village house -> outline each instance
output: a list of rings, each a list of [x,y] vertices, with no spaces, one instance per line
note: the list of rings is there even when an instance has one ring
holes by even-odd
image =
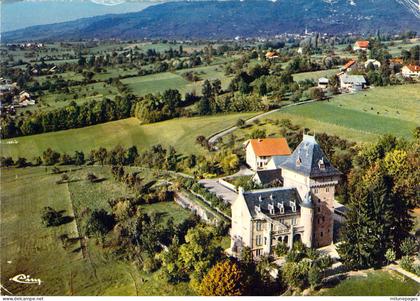
[[[324,77],[322,77],[318,79],[318,88],[323,89],[321,90],[326,90],[328,87],[329,83],[329,79]]]
[[[355,92],[360,91],[364,89],[366,85],[366,81],[363,75],[349,75],[345,73],[344,73],[339,76],[340,80],[340,87],[342,92]]]
[[[356,41],[353,47],[353,50],[356,51],[367,51],[369,46],[369,41],[362,40],[360,41]]]
[[[404,68],[401,69],[401,73],[403,76],[408,78],[409,77],[413,78],[414,77],[420,77],[420,66],[416,65],[409,64],[402,67]]]
[[[318,248],[329,245],[333,242],[334,212],[334,198],[335,188],[338,183],[341,174],[330,162],[313,136],[304,135],[301,143],[281,166],[283,182],[282,187],[245,191],[240,187],[238,196],[232,205],[231,251],[232,255],[239,255],[243,247],[250,247],[255,257],[266,255],[274,255],[274,248],[279,243],[285,243],[290,249],[295,241],[301,241],[308,247]]]
[[[356,65],[356,61],[352,60],[349,61],[339,69],[344,72],[352,71],[353,68],[357,67]]]
[[[254,170],[266,169],[266,167],[271,158],[278,157],[275,159],[277,163],[286,159],[292,153],[285,138],[262,138],[260,139],[252,139],[248,140],[244,143],[246,150],[246,162],[251,169]]]
[[[266,59],[275,59],[279,58],[279,56],[277,52],[275,51],[268,51],[265,55]]]
[[[364,63],[364,67],[367,68],[368,68],[369,64],[372,64],[375,69],[377,69],[381,67],[381,63],[377,60],[373,59],[369,59]]]

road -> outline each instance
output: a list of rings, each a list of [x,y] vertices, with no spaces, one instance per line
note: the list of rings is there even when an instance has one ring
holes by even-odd
[[[310,100],[308,101],[300,102],[287,105],[280,108],[265,112],[250,118],[245,121],[246,124],[249,124],[258,119],[266,116],[279,111],[286,108],[311,103],[316,101],[314,100]],[[208,140],[209,144],[215,144],[215,143],[218,139],[223,137],[228,134],[238,129],[238,127],[237,126],[233,126],[223,130],[220,132],[215,133],[210,136],[209,136]]]

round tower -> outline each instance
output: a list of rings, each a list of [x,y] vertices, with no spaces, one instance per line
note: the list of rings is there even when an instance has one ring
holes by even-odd
[[[301,204],[301,218],[300,220],[302,225],[304,229],[304,231],[301,239],[303,244],[310,248],[312,247],[313,229],[314,214],[314,210],[310,194],[310,192],[308,192],[303,201]]]

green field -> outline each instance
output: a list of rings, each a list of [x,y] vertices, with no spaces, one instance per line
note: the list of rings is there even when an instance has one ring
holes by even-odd
[[[222,88],[227,88],[230,78],[224,75],[223,67],[220,65],[210,65],[208,66],[204,66],[186,69],[182,69],[175,72],[165,72],[142,76],[140,76],[123,79],[122,82],[128,86],[134,94],[140,95],[144,95],[151,93],[163,92],[168,89],[178,89],[182,95],[188,92],[194,92],[199,95],[201,92],[201,86],[204,80],[208,79],[209,80],[220,79],[222,83]],[[201,81],[195,82],[191,82],[183,78],[182,74],[189,71],[194,71],[201,79]]]
[[[379,271],[368,272],[367,276],[353,276],[343,281],[335,287],[330,289],[322,290],[319,295],[330,296],[415,296],[420,290],[420,285],[414,281],[403,276],[395,272]]]
[[[167,146],[171,145],[175,147],[177,151],[184,154],[201,153],[205,150],[194,142],[196,137],[200,135],[206,136],[230,126],[233,126],[239,118],[246,119],[256,114],[254,113],[242,113],[238,114],[219,115],[206,117],[183,118],[170,120],[151,124],[141,125],[137,118],[132,118],[110,122],[89,127],[22,137],[3,140],[1,145],[2,151],[2,156],[11,156],[15,158],[20,156],[31,159],[35,156],[42,155],[42,152],[49,147],[60,152],[72,153],[76,150],[82,150],[87,154],[91,150],[100,146],[111,148],[119,144],[126,146],[136,145],[140,151],[153,145],[160,144]],[[7,144],[13,142],[18,142],[14,144]]]
[[[76,238],[84,235],[83,229],[87,218],[83,213],[86,209],[107,208],[111,198],[128,194],[123,185],[114,182],[108,167],[86,167],[82,168],[61,167],[66,169],[71,181],[66,184],[55,184],[61,175],[52,174],[44,168],[1,169],[1,233],[1,284],[14,295],[178,295],[191,294],[187,283],[174,286],[166,283],[158,273],[146,274],[130,262],[118,260],[112,253],[100,248],[94,239],[87,240],[86,247],[81,250],[81,240]],[[57,227],[47,228],[41,224],[40,211],[46,205],[58,210],[65,210],[65,215],[77,218],[68,223]],[[173,216],[176,222],[180,222],[191,214],[174,203],[164,204],[143,205],[145,212],[156,212],[166,217]],[[42,280],[42,285],[26,285],[13,282],[8,280],[21,272]],[[67,234],[75,240],[66,248],[57,237],[62,234]],[[105,181],[98,183],[86,182],[86,174],[90,171]]]
[[[333,69],[324,70],[309,72],[305,72],[293,74],[293,79],[298,82],[303,80],[310,79],[317,81],[320,77],[325,77],[329,78],[330,76],[334,75],[339,72],[338,68]]]
[[[319,132],[325,132],[337,135],[343,138],[361,142],[367,142],[371,141],[380,135],[388,133],[407,138],[412,137],[412,132],[415,127],[419,126],[420,106],[420,94],[419,96],[420,84],[398,86],[378,87],[365,91],[354,94],[347,94],[336,96],[331,100],[287,108],[280,112],[274,113],[267,118],[274,119],[290,118],[292,122]]]

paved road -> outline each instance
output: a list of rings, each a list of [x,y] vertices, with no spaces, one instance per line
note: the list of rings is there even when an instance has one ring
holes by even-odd
[[[203,185],[206,189],[215,194],[219,197],[228,202],[231,204],[237,197],[237,193],[227,188],[219,183],[217,179],[204,179],[199,181],[199,183]]]
[[[310,103],[315,102],[315,100],[310,100],[308,101],[300,102],[287,105],[280,108],[265,112],[250,118],[245,121],[246,124],[249,124],[258,119],[282,110],[283,109],[290,107],[302,105]],[[218,139],[223,137],[228,134],[238,129],[238,127],[237,126],[233,126],[222,131],[211,135],[208,139],[209,144],[214,144]]]

